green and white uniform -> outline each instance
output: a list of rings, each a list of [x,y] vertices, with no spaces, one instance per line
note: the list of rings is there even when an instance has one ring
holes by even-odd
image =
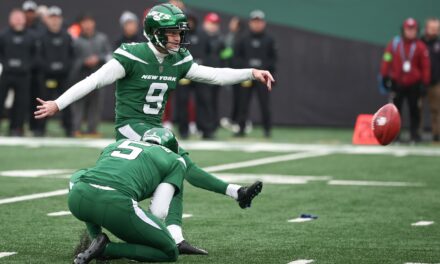
[[[74,174],[71,179],[72,186],[68,199],[69,208],[73,215],[80,220],[86,222],[89,232],[93,238],[101,232],[102,226],[127,243],[109,243],[105,249],[104,256],[115,258],[127,258],[142,261],[174,261],[177,257],[177,249],[174,241],[164,224],[153,214],[140,208],[138,202],[151,197],[160,184],[167,183],[175,187],[175,195],[181,192],[183,179],[186,172],[186,165],[183,158],[164,147],[148,143],[128,140],[120,140],[108,146],[104,149],[94,167],[80,171]]]
[[[153,126],[161,126],[162,120],[162,115],[170,92],[176,89],[177,82],[186,76],[193,62],[192,56],[188,51],[167,56],[160,63],[154,53],[147,43],[134,43],[130,44],[123,44],[113,53],[113,57],[124,67],[125,73],[125,77],[116,81],[116,128],[120,127],[128,123],[139,122],[147,123]]]
[[[193,61],[189,52],[170,54],[162,54],[149,42],[141,43],[124,44],[113,53],[114,58],[101,67],[98,71],[73,86],[55,101],[60,110],[96,89],[115,82],[117,83],[116,94],[116,140],[127,138],[133,140],[140,140],[146,131],[155,127],[161,127],[162,115],[170,92],[174,90],[178,81],[183,77],[193,81],[219,85],[229,85],[252,79],[252,69],[215,68],[199,65]],[[197,187],[222,194],[226,194],[235,198],[239,187],[225,182],[204,171],[193,163],[186,151],[179,149],[179,153],[184,159],[187,165],[187,170],[185,178],[189,183]],[[183,209],[181,192],[172,201],[166,222],[167,226],[174,225],[181,226]],[[177,237],[172,234],[178,244],[184,237]]]

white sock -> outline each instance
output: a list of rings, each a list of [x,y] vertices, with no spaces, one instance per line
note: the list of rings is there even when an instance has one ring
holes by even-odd
[[[167,228],[175,242],[177,244],[181,243],[184,239],[181,226],[175,225],[168,225]]]
[[[238,191],[242,186],[234,184],[230,184],[227,186],[226,195],[227,195],[235,199],[236,201],[238,198]]]

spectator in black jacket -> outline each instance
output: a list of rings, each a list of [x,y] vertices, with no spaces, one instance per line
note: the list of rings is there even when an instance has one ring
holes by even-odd
[[[68,87],[68,78],[74,58],[74,52],[73,41],[67,30],[62,27],[63,23],[62,11],[58,6],[53,6],[48,9],[47,16],[47,28],[41,38],[41,46],[40,50],[41,57],[40,68],[43,74],[43,90],[44,98],[54,99],[63,93]],[[62,112],[62,123],[66,136],[70,137],[73,135],[72,120],[70,106]],[[42,120],[42,135],[44,135],[46,125],[44,120]]]
[[[215,131],[217,128],[219,123],[218,108],[218,95],[220,87],[218,86],[209,87],[209,89],[206,84],[204,85],[198,85],[196,89],[196,101],[197,123],[197,127],[202,133],[202,137],[205,139],[213,139]],[[225,48],[224,39],[220,31],[220,18],[218,14],[210,11],[204,18],[203,25],[203,29],[200,35],[202,46],[201,45],[202,51],[201,57],[204,65],[215,67],[222,67],[223,63],[220,56],[223,49]]]
[[[429,51],[429,55],[431,64],[431,80],[430,85],[428,89],[428,99],[431,116],[431,121],[433,140],[435,142],[440,142],[440,42],[439,38],[440,28],[440,20],[437,18],[430,18],[426,20],[425,27],[425,33],[421,40],[426,44]]]
[[[249,28],[250,32],[238,41],[234,56],[238,63],[238,68],[263,68],[268,69],[271,73],[275,72],[276,54],[275,46],[273,38],[267,34],[265,30],[266,26],[265,15],[263,11],[259,10],[255,10],[250,13]],[[249,107],[253,91],[257,93],[259,103],[262,115],[262,123],[265,137],[271,137],[271,131],[270,94],[266,87],[257,82],[249,81],[242,83],[239,122],[240,130],[235,136],[245,136],[245,124],[248,117]]]
[[[22,5],[22,10],[24,11],[26,18],[26,28],[34,34],[36,38],[36,46],[37,48],[36,53],[38,56],[41,38],[44,33],[46,29],[44,24],[39,17],[37,12],[38,6],[34,1],[25,1]],[[42,80],[42,73],[36,63],[31,70],[30,83],[30,95],[28,99],[30,100],[29,104],[30,104],[29,110],[33,111],[36,107],[37,103],[35,98],[43,96],[43,87],[41,86]],[[30,129],[35,136],[41,136],[43,133],[43,123],[41,120],[37,120],[33,118],[33,114],[30,112],[28,116],[29,120],[29,125]]]
[[[115,42],[115,48],[117,48],[123,43],[141,42],[145,40],[144,39],[140,33],[139,30],[139,20],[137,16],[133,13],[129,11],[124,11],[121,16],[119,21],[123,32],[122,33],[121,37]]]
[[[14,101],[9,118],[10,122],[9,127],[9,134],[12,136],[23,136],[23,129],[24,121],[29,109],[30,95],[29,96],[31,69],[34,67],[36,54],[36,42],[35,35],[28,30],[25,26],[26,20],[24,11],[17,9],[11,11],[9,18],[9,28],[0,34],[0,62],[3,67],[3,72],[0,79],[0,110],[3,111],[4,102],[9,89],[12,88],[14,92]]]

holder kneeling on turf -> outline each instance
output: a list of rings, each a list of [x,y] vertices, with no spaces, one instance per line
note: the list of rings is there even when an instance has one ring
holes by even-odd
[[[101,258],[106,259],[125,258],[139,261],[164,262],[176,261],[179,253],[176,244],[161,219],[166,218],[172,197],[182,191],[182,183],[186,168],[185,161],[176,153],[178,144],[173,134],[165,128],[152,129],[151,137],[146,137],[146,142],[127,140],[120,140],[106,147],[94,167],[76,173],[74,183],[69,193],[68,202],[69,209],[75,217],[86,223],[89,235],[94,239],[89,247],[75,257],[74,263],[89,263],[92,259]],[[101,230],[102,226],[126,243],[112,243]],[[152,197],[150,211],[146,211],[139,207],[138,202]]]

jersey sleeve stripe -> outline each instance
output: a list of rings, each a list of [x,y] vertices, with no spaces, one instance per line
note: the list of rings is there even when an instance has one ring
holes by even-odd
[[[178,162],[179,161],[183,164],[186,169],[187,166],[185,160],[184,161],[183,157],[179,157],[181,158],[178,158]]]
[[[193,59],[192,55],[190,55],[186,57],[180,61],[175,63],[174,65],[173,63],[173,66],[177,66],[179,65],[187,62],[193,60]]]
[[[128,139],[133,140],[140,141],[142,137],[134,130],[133,129],[129,124],[126,125],[119,128],[118,129],[118,130],[122,135]]]
[[[141,59],[126,51],[120,48],[119,48],[113,53],[121,55],[130,59],[133,60],[140,62],[144,64],[148,64],[147,62]]]

